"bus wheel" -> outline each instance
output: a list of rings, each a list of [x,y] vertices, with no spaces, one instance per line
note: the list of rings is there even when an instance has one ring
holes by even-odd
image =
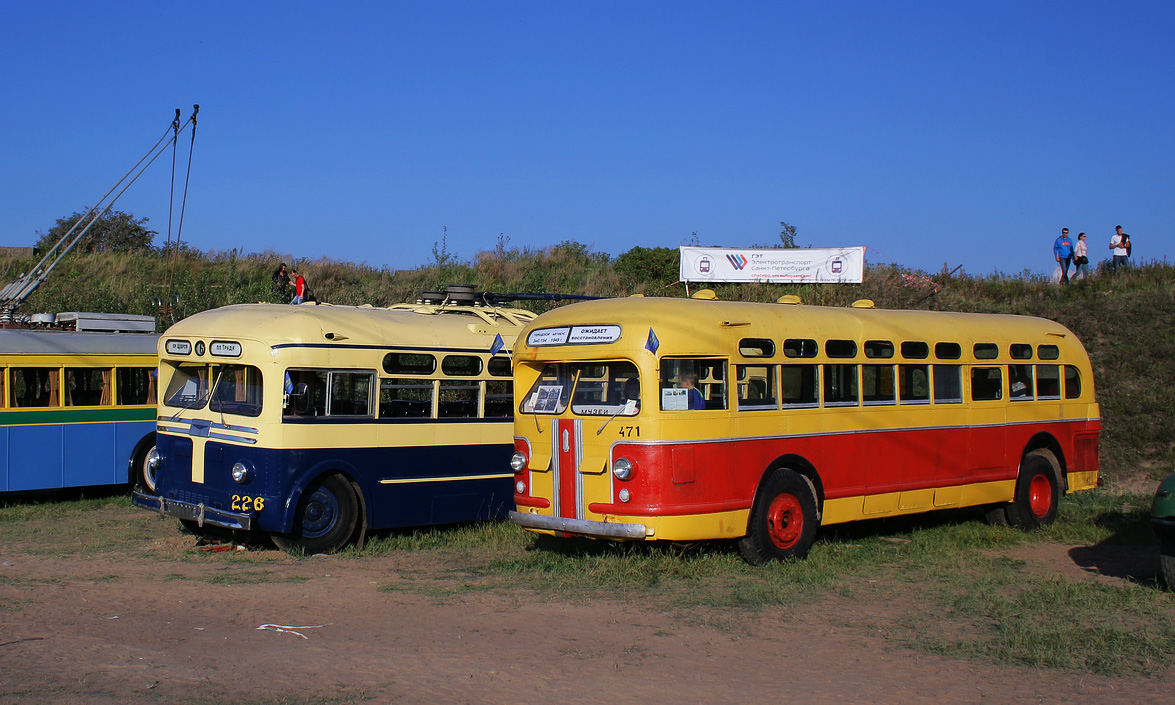
[[[285,535],[273,535],[272,539],[279,548],[289,551],[300,550],[309,555],[334,552],[345,546],[351,538],[358,520],[358,499],[350,483],[342,475],[334,474],[309,487],[303,495],[298,507],[293,533]]]
[[[811,484],[799,474],[784,468],[773,472],[764,484],[756,498],[752,509],[747,535],[739,541],[739,549],[744,560],[753,565],[760,565],[770,560],[800,559],[806,556],[814,540],[817,527],[816,498]]]
[[[157,483],[157,471],[160,457],[154,444],[136,457],[134,465],[136,473],[135,483],[143,487],[152,494],[156,493]]]
[[[1030,453],[1025,459],[1017,483],[1013,501],[1005,507],[1008,521],[1014,527],[1027,531],[1051,524],[1056,517],[1060,495],[1059,480],[1052,464],[1044,454]]]

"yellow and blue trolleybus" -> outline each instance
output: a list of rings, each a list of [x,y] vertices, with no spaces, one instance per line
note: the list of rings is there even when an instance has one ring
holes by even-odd
[[[170,327],[159,340],[161,398],[157,426],[157,491],[136,493],[134,503],[178,518],[193,528],[215,527],[268,534],[280,547],[313,553],[334,551],[350,542],[362,542],[365,530],[505,517],[512,500],[512,475],[507,466],[512,450],[512,378],[508,348],[535,313],[488,303],[463,292],[385,308],[320,304],[285,305],[261,304],[235,305],[196,314]]]

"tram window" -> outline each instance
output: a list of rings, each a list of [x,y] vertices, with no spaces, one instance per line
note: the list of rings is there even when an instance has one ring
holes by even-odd
[[[383,418],[431,418],[433,414],[432,408],[433,390],[434,386],[431,380],[404,378],[382,378],[380,383],[379,416]]]
[[[935,344],[935,355],[937,359],[950,360],[957,360],[961,358],[961,347],[958,343],[946,342],[940,342]]]
[[[501,377],[510,377],[512,373],[510,359],[502,357],[491,357],[488,362],[487,369],[488,373],[492,376]]]
[[[929,347],[927,343],[919,341],[905,341],[901,343],[900,349],[902,357],[909,359],[926,359],[929,355]]]
[[[484,406],[484,417],[489,418],[509,418],[513,416],[513,383],[508,380],[488,380],[486,384],[486,390]],[[491,359],[491,366],[495,360]]]
[[[586,364],[581,367],[572,399],[572,412],[580,415],[633,416],[639,412],[639,374],[635,365],[628,361],[615,361],[599,364]]]
[[[1065,399],[1072,399],[1081,397],[1081,382],[1078,370],[1075,366],[1069,365],[1065,365]]]
[[[896,393],[894,381],[894,365],[862,365],[861,383],[863,403],[867,405],[891,405],[896,403]],[[893,351],[891,345],[889,352],[892,356]]]
[[[738,409],[743,410],[772,410],[778,408],[775,390],[775,379],[776,365],[738,365],[736,369],[738,400]]]
[[[675,359],[667,358],[662,360],[660,386],[660,402],[662,410],[676,411],[681,410],[717,410],[726,408],[726,399],[725,362],[711,359]]]
[[[929,403],[930,397],[929,374],[929,366],[924,364],[904,364],[898,366],[899,402],[903,404],[912,404]]]
[[[11,368],[11,380],[9,404],[12,407],[51,407],[60,406],[59,384],[60,368]]]
[[[818,405],[818,366],[813,364],[802,364],[798,365],[784,365],[780,367],[781,401],[785,408],[814,407]]]
[[[1011,344],[1009,350],[1011,358],[1018,360],[1028,360],[1032,359],[1032,346],[1028,344]]]
[[[211,369],[207,364],[199,363],[181,363],[174,367],[174,371],[169,382],[168,388],[164,396],[164,405],[174,407],[193,409],[200,409],[207,403],[209,390]]]
[[[859,404],[858,395],[858,374],[857,365],[849,364],[827,364],[823,366],[824,389],[823,398],[825,407],[855,406]]]
[[[480,374],[482,370],[482,359],[476,356],[466,355],[448,355],[443,358],[441,367],[444,374],[450,376],[476,376]]]
[[[7,397],[5,393],[5,389],[7,376],[7,370],[4,368],[0,368],[0,409],[7,403]]]
[[[216,385],[211,398],[210,409],[211,411],[255,417],[260,415],[262,408],[263,391],[261,372],[257,367],[241,365],[225,365],[217,374]]]
[[[374,373],[366,371],[358,372],[330,371],[328,382],[328,416],[373,416],[371,401]]]
[[[1037,348],[1037,354],[1040,360],[1057,360],[1059,357],[1059,347],[1055,345],[1039,345]]]
[[[476,381],[459,381],[441,380],[438,398],[438,418],[472,418],[478,416],[478,410],[480,383]]]
[[[1009,365],[1009,382],[1010,398],[1014,401],[1032,400],[1034,388],[1033,379],[1033,365]]]
[[[992,401],[1002,399],[1002,368],[994,367],[977,367],[971,369],[971,400],[976,401]]]
[[[108,368],[65,368],[65,406],[88,406],[111,405],[111,378],[112,370]]]
[[[815,357],[818,351],[818,347],[816,341],[811,339],[786,339],[784,342],[784,353],[786,357],[793,358],[808,358]]]
[[[998,346],[993,343],[976,343],[973,347],[973,354],[976,359],[987,360],[996,359],[998,356]]]
[[[402,375],[406,374],[429,375],[436,371],[436,359],[432,354],[409,353],[389,353],[384,356],[382,365],[384,372],[390,375]]]
[[[740,340],[739,345],[739,351],[742,356],[747,357],[773,357],[775,353],[775,345],[773,340],[761,338],[745,338]]]
[[[933,365],[933,371],[934,377],[933,381],[934,395],[934,403],[939,404],[945,404],[962,403],[962,386],[961,367],[957,365]]]
[[[128,405],[154,404],[156,395],[156,381],[157,373],[155,368],[137,367],[125,367],[116,369],[117,405]]]
[[[856,356],[857,352],[857,345],[855,341],[849,340],[839,340],[833,339],[825,342],[825,354],[831,358],[852,358]]]
[[[1055,365],[1036,365],[1036,395],[1038,399],[1060,399],[1060,387],[1059,368]]]
[[[866,341],[863,346],[864,351],[866,358],[889,359],[894,356],[894,347],[891,341],[880,341],[875,340],[871,341]]]

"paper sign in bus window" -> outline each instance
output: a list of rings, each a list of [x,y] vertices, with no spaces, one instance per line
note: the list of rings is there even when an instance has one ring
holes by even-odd
[[[537,391],[537,399],[534,406],[534,411],[538,412],[555,413],[558,409],[560,397],[562,396],[563,385],[540,385]]]
[[[663,388],[661,391],[661,405],[663,410],[675,411],[676,410],[688,410],[688,397],[689,389],[683,388]]]

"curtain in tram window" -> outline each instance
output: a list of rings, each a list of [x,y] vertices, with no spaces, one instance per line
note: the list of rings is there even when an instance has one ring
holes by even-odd
[[[112,387],[111,382],[112,370],[108,369],[100,370],[101,387],[101,391],[98,402],[100,405],[109,406],[112,404]]]
[[[58,369],[48,370],[46,390],[48,394],[47,406],[60,406],[60,379],[59,370]]]

